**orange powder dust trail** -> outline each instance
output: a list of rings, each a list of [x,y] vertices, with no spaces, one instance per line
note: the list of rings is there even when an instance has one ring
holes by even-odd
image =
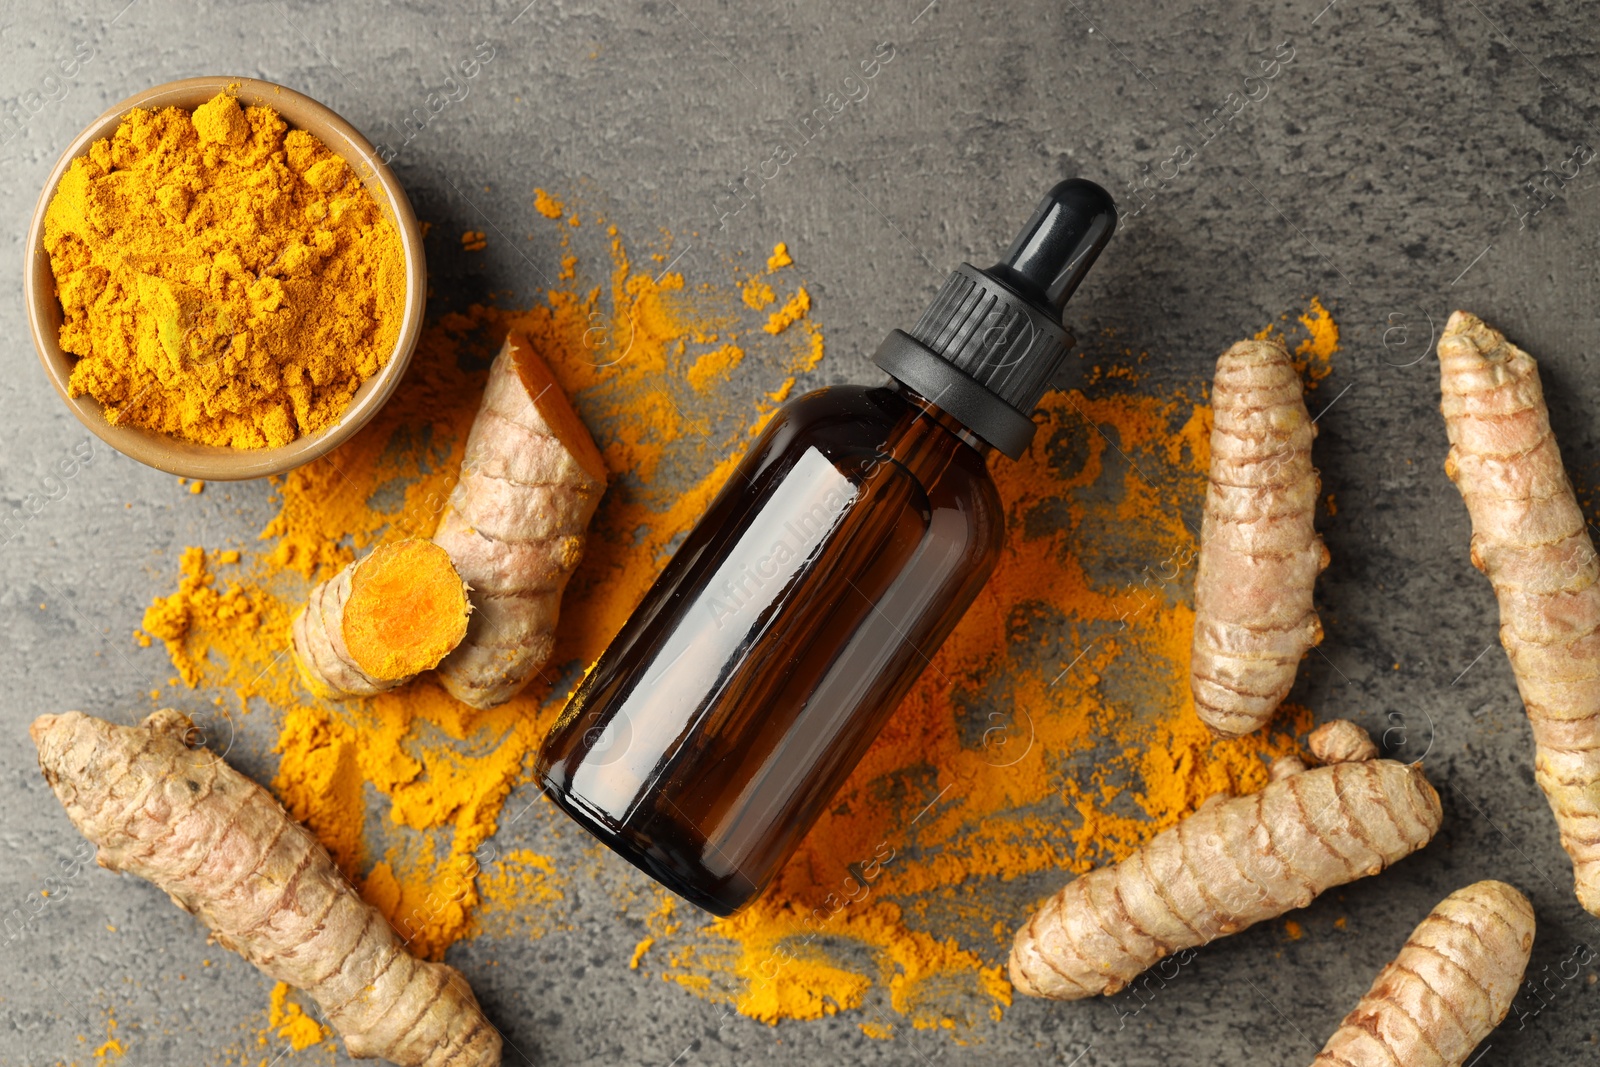
[[[398,394],[349,444],[279,481],[280,508],[254,551],[186,551],[178,591],[155,602],[145,620],[188,684],[230,690],[244,707],[267,708],[278,718],[276,792],[419,953],[436,957],[462,936],[533,937],[571,923],[563,908],[570,875],[533,848],[500,849],[494,838],[508,793],[528,778],[530,760],[581,668],[598,657],[771,412],[823,358],[823,334],[807,305],[784,330],[767,332],[770,310],[744,300],[745,279],[696,288],[654,264],[637,270],[622,240],[609,230],[594,283],[574,255],[563,254],[563,287],[529,310],[475,306],[433,318]],[[1209,454],[1210,409],[1189,395],[1139,396],[1135,380],[1103,378],[1090,393],[1052,394],[1027,457],[991,463],[1007,510],[1008,540],[995,575],[770,892],[739,917],[711,921],[657,892],[621,905],[646,928],[617,980],[663,979],[771,1024],[856,1010],[865,1033],[888,1039],[900,1027],[939,1027],[977,1034],[1011,1002],[1002,964],[1015,922],[1074,873],[1123,856],[1218,791],[1260,789],[1268,759],[1292,749],[1310,714],[1289,710],[1270,734],[1216,743],[1193,714],[1186,685],[1195,538]],[[613,477],[563,605],[556,652],[541,681],[501,709],[470,710],[425,678],[370,700],[323,704],[303,691],[287,656],[287,624],[311,584],[381,542],[430,534],[454,480],[489,360],[510,328],[529,335],[595,435]],[[1325,366],[1337,345],[1337,326],[1313,300],[1303,356]],[[807,292],[789,256],[775,253],[768,272],[784,292]],[[553,201],[541,209],[566,253],[570,228]]]
[[[1308,299],[1306,311],[1296,314],[1285,314],[1280,321],[1288,322],[1292,318],[1298,327],[1289,327],[1289,336],[1282,337],[1286,345],[1293,341],[1291,348],[1294,365],[1304,380],[1308,389],[1313,389],[1331,373],[1331,358],[1339,349],[1339,329],[1332,315],[1316,295]],[[1276,324],[1270,324],[1256,333],[1255,338],[1259,340],[1271,339],[1282,332]]]
[[[807,338],[771,338],[761,330],[765,317],[744,306],[737,288],[688,290],[681,275],[634,269],[622,241],[613,234],[602,244],[602,285],[549,291],[543,304],[525,311],[479,306],[440,315],[427,326],[406,378],[390,403],[347,445],[277,481],[280,506],[254,551],[185,549],[177,591],[155,599],[145,616],[142,640],[161,639],[185,684],[232,691],[240,707],[269,707],[279,718],[275,789],[291,813],[314,829],[344,870],[417,952],[433,957],[476,929],[509,929],[507,922],[480,924],[478,911],[507,912],[560,899],[564,880],[531,850],[499,855],[492,841],[506,796],[527,777],[532,754],[565,698],[576,669],[595,660],[669,556],[668,547],[704,510],[773,403],[740,401],[713,382],[692,382],[696,365],[732,372],[750,345],[762,372],[789,382],[815,365]],[[303,691],[288,655],[288,624],[311,585],[382,542],[431,534],[455,480],[465,438],[481,398],[487,364],[512,328],[529,335],[597,437],[612,477],[581,564],[566,593],[555,655],[539,683],[503,707],[480,712],[456,702],[429,678],[367,700],[326,704]],[[367,816],[374,795],[382,817]],[[553,917],[521,927],[558,925]]]
[[[1180,399],[1130,395],[1089,398],[1075,392],[1047,398],[1034,444],[1023,461],[991,464],[1007,507],[1008,541],[995,575],[771,892],[737,917],[716,921],[670,949],[666,977],[765,1021],[821,1017],[879,1000],[915,1027],[967,1028],[998,1016],[1011,999],[1002,966],[1012,930],[1033,904],[1077,873],[1126,855],[1215,792],[1259,790],[1270,758],[1295,749],[1290,730],[1307,727],[1304,713],[1287,714],[1275,733],[1216,743],[1192,711],[1187,682],[1194,539],[1208,461],[1209,409]],[[861,1023],[870,1036],[886,1036],[881,1021]]]
[[[549,219],[560,219],[565,211],[564,205],[542,189],[534,189],[534,205],[539,214]]]
[[[331,1041],[333,1030],[308,1014],[290,998],[292,990],[286,983],[278,982],[270,994],[267,1026],[258,1033],[258,1045],[266,1046],[272,1038],[284,1043],[297,1054],[325,1041]]]

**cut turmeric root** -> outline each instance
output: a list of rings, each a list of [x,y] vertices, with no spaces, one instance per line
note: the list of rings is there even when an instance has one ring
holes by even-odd
[[[293,646],[303,677],[322,696],[367,696],[396,687],[423,671],[437,667],[441,683],[456,698],[481,709],[501,704],[517,694],[552,654],[561,595],[583,552],[587,527],[606,486],[606,471],[601,455],[558,384],[522,334],[512,333],[491,368],[485,394],[465,447],[461,471],[432,541],[406,540],[385,546],[314,588],[293,626]]]
[[[1195,590],[1195,622],[1191,662],[1191,686],[1198,716],[1221,737],[1239,737],[1263,726],[1292,687],[1301,658],[1323,635],[1312,601],[1313,585],[1329,556],[1312,523],[1320,483],[1309,456],[1315,429],[1304,404],[1300,379],[1281,342],[1252,340],[1236,343],[1218,359],[1214,383],[1210,473],[1202,524]]]
[[[1051,897],[1016,934],[1009,960],[1010,981],[1023,994],[1068,1000],[1118,992],[1143,971],[1173,953],[1191,949],[1306,904],[1325,890],[1378,872],[1428,843],[1443,818],[1439,798],[1418,767],[1384,759],[1365,759],[1306,770],[1286,761],[1274,768],[1276,778],[1258,793],[1241,797],[1213,796],[1191,815],[1118,864],[1088,872]]]
[[[382,915],[355,892],[313,835],[291,819],[270,793],[191,740],[199,733],[187,717],[168,708],[150,715],[140,727],[120,726],[75,711],[38,717],[30,728],[43,774],[79,831],[96,846],[99,865],[148,879],[206,924],[219,944],[240,954],[272,978],[300,988],[317,1001],[353,1057],[381,1057],[404,1067],[494,1067],[500,1063],[501,1037],[483,1015],[467,983],[453,967],[412,957]]]
[[[485,395],[466,445],[460,476],[434,537],[471,587],[474,609],[464,641],[439,665],[439,679],[453,696],[477,708],[492,707],[514,697],[551,656],[562,593],[583,552],[587,527],[607,484],[602,456],[559,385],[523,335],[512,332],[491,368]]]
[[[1313,1067],[1458,1067],[1509,1012],[1529,959],[1536,924],[1532,906],[1521,892],[1500,881],[1482,881],[1451,894],[1415,929],[1394,961],[1388,964],[1314,1061]]]
[[[434,667],[461,642],[468,630],[469,592],[445,550],[426,540],[406,539],[383,546],[312,589],[307,604],[295,617],[292,627],[293,651],[303,678],[314,692],[326,697],[365,696],[389,690]]]
[[[1578,901],[1592,914],[1600,915],[1600,565],[1552,434],[1535,361],[1478,318],[1460,310],[1452,314],[1439,343],[1443,412],[1451,448],[1444,468],[1463,496],[1472,521],[1471,562],[1491,580],[1500,606],[1500,638],[1509,656],[1534,734],[1536,776],[1558,823],[1562,845],[1573,860]]]

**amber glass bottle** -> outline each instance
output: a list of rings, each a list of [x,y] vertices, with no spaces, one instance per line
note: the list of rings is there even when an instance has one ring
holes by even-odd
[[[1002,263],[983,272],[963,263],[910,333],[893,331],[875,358],[893,379],[886,387],[838,386],[811,392],[781,408],[573,697],[542,748],[537,769],[551,799],[607,844],[690,902],[721,916],[735,912],[761,892],[815,821],[990,575],[1001,543],[1004,515],[984,458],[991,446],[1014,458],[1025,452],[1034,428],[1029,414],[1060,368],[1072,342],[1060,325],[1061,309],[1115,229],[1115,207],[1098,185],[1073,179],[1051,189]]]

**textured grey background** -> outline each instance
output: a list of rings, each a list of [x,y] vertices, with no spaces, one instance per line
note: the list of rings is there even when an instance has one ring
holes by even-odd
[[[1073,306],[1073,324],[1101,359],[1146,349],[1150,382],[1201,381],[1221,347],[1320,293],[1344,330],[1344,348],[1312,405],[1339,398],[1322,420],[1317,460],[1340,511],[1325,533],[1336,562],[1320,584],[1330,666],[1309,663],[1298,697],[1381,728],[1395,712],[1446,796],[1446,825],[1436,843],[1398,869],[1316,903],[1312,923],[1349,914],[1353,936],[1286,941],[1278,930],[1255,930],[1212,947],[1124,1027],[1109,1005],[1018,1003],[971,1048],[935,1032],[887,1043],[861,1037],[862,1013],[768,1029],[625,969],[639,928],[616,920],[600,887],[574,886],[571,929],[534,942],[468,942],[452,953],[513,1043],[532,1060],[556,1063],[1301,1063],[1309,1058],[1422,914],[1445,893],[1479,876],[1510,879],[1532,896],[1541,925],[1530,974],[1544,985],[1486,1045],[1481,1065],[1594,1061],[1600,998],[1571,958],[1600,933],[1572,898],[1568,865],[1531,774],[1528,732],[1496,634],[1491,590],[1465,563],[1466,514],[1439,468],[1444,446],[1429,339],[1454,305],[1476,309],[1540,357],[1564,451],[1582,489],[1598,471],[1595,276],[1600,205],[1593,163],[1563,182],[1539,173],[1600,144],[1600,33],[1595,6],[1522,0],[1151,3],[895,0],[866,10],[852,3],[537,0],[531,5],[69,2],[9,5],[0,25],[0,104],[19,103],[26,127],[0,118],[0,181],[15,272],[30,209],[58,152],[94,114],[149,84],[205,72],[263,77],[312,93],[380,141],[480,40],[493,43],[497,58],[395,160],[421,216],[436,224],[429,252],[440,309],[497,289],[526,304],[556,260],[548,241],[463,257],[453,238],[465,228],[527,230],[531,186],[582,191],[628,234],[700,235],[687,275],[723,279],[722,261],[788,240],[802,260],[830,343],[824,378],[869,380],[865,352],[917,313],[954,262],[992,257],[1048,183],[1077,172],[1130,199],[1129,182],[1163,173]],[[20,908],[79,844],[37,773],[24,725],[40,710],[139,708],[170,673],[160,650],[136,651],[127,639],[150,595],[170,589],[180,546],[250,539],[271,511],[264,485],[214,486],[201,497],[105,449],[33,520],[14,515],[86,434],[50,393],[27,340],[19,283],[0,304],[0,515],[14,516],[0,560],[0,903]],[[91,870],[0,949],[0,1064],[86,1062],[113,1009],[135,1064],[257,1062],[283,1053],[254,1043],[269,983],[235,957],[205,945],[190,921],[150,887]],[[715,190],[770,157],[773,143],[884,41],[896,57],[824,135],[715,235]],[[1207,143],[1207,120],[1286,41],[1294,60]],[[271,775],[267,724],[234,751],[251,773]],[[65,85],[44,80],[83,42],[94,54]],[[739,377],[751,391],[772,385],[748,366]],[[617,862],[602,877],[636,878]]]

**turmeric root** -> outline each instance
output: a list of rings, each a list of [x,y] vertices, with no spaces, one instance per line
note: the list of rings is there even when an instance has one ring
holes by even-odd
[[[1278,777],[1258,793],[1241,797],[1212,796],[1193,814],[1120,863],[1083,874],[1047,901],[1016,934],[1009,960],[1010,980],[1020,993],[1065,1000],[1119,992],[1134,977],[1170,954],[1191,949],[1306,904],[1323,891],[1378,872],[1429,842],[1443,818],[1439,798],[1418,767],[1378,758],[1293,772],[1292,764],[1279,764]]]
[[[223,946],[236,951],[272,978],[300,988],[316,1000],[353,1057],[382,1057],[405,1067],[494,1067],[500,1063],[501,1037],[483,1015],[467,983],[453,967],[412,958],[382,915],[360,898],[313,835],[291,819],[267,791],[206,750],[187,743],[198,731],[183,714],[166,708],[149,716],[140,727],[116,725],[75,711],[38,717],[30,728],[43,774],[79,831],[96,846],[99,864],[113,871],[127,871],[157,884],[181,907],[199,917]]]
[[[445,549],[472,591],[473,611],[465,639],[439,666],[439,678],[451,695],[477,708],[496,706],[518,693],[551,656],[562,591],[582,556],[586,529],[606,486],[603,457],[552,375],[522,334],[512,333],[492,365],[485,395],[466,444],[461,472],[433,540]]]
[[[1523,893],[1500,881],[1482,881],[1452,893],[1429,914],[1410,936],[1395,960],[1388,964],[1314,1061],[1313,1067],[1425,1067],[1458,1067],[1509,1012],[1529,959],[1535,925],[1533,909]]]
[[[1316,727],[1307,738],[1307,746],[1316,760],[1322,764],[1329,764],[1370,760],[1377,757],[1378,750],[1367,731],[1358,724],[1348,720],[1334,720]]]
[[[1195,591],[1195,621],[1191,665],[1191,686],[1198,715],[1218,736],[1235,737],[1255,731],[1268,720],[1292,686],[1301,658],[1323,635],[1312,601],[1313,584],[1329,556],[1312,523],[1320,483],[1309,456],[1315,429],[1305,407],[1300,380],[1283,345],[1275,341],[1241,341],[1218,359],[1214,384],[1210,474],[1202,525]]]
[[[322,697],[367,696],[393,688],[435,666],[460,643],[468,630],[469,592],[443,548],[422,539],[405,539],[381,547],[312,589],[307,604],[292,621],[292,641],[295,659],[308,686]]]
[[[1536,776],[1558,823],[1562,844],[1574,863],[1577,898],[1587,911],[1600,916],[1600,583],[1600,566],[1552,434],[1535,361],[1478,318],[1459,310],[1450,317],[1439,343],[1443,413],[1451,446],[1444,468],[1463,496],[1472,521],[1470,561],[1490,578],[1500,605],[1500,639],[1509,656],[1534,734]]]

